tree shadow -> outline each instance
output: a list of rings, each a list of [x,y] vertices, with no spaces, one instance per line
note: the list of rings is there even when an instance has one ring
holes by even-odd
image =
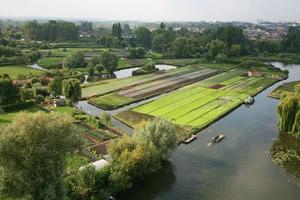
[[[147,176],[142,179],[144,180],[139,180],[135,182],[133,187],[125,192],[119,193],[116,199],[129,200],[151,200],[156,198],[158,194],[160,194],[169,191],[173,184],[175,183],[176,179],[174,172],[174,166],[169,162],[165,162],[160,170]]]

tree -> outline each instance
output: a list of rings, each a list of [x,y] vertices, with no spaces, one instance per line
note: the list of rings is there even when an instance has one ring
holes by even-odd
[[[71,105],[77,102],[81,99],[81,92],[80,81],[78,79],[72,78],[70,79],[66,79],[62,81],[62,91],[63,95],[64,95]]]
[[[46,23],[40,24],[36,21],[30,21],[26,22],[23,28],[25,39],[30,41],[31,40],[35,40],[56,41],[64,41],[77,40],[79,35],[79,27],[77,27],[74,23],[61,21],[60,21],[51,20]]]
[[[138,137],[142,138],[144,140],[149,144],[153,144],[156,148],[159,154],[161,160],[167,160],[171,154],[171,153],[177,146],[176,128],[175,127],[172,123],[166,120],[158,118],[156,118],[147,126],[143,129],[139,130],[137,133]]]
[[[288,95],[281,100],[279,106],[278,105],[278,110],[280,117],[280,121],[279,126],[281,131],[284,132],[290,132],[292,129],[295,121],[296,115],[299,109],[299,100],[296,95],[292,94],[291,94],[289,95]]]
[[[14,86],[13,81],[8,77],[10,76],[3,76],[5,77],[0,77],[0,104],[1,106],[4,105],[12,104],[20,100],[20,93],[19,89],[15,84]]]
[[[172,29],[168,30],[158,30],[153,33],[152,44],[152,49],[159,52],[163,52],[168,51],[170,50],[175,39],[175,34]]]
[[[101,63],[101,57],[97,56],[93,56],[90,62],[93,67],[94,65],[94,67],[99,64]]]
[[[284,38],[281,43],[282,50],[294,53],[299,53],[300,51],[300,27],[298,26],[296,27],[289,27],[288,33],[287,34]]]
[[[1,168],[0,175],[0,196],[5,197],[22,198],[26,197],[29,199],[39,199],[58,200],[63,199],[63,183],[62,179],[65,166],[65,162],[67,154],[79,148],[81,143],[79,134],[73,126],[73,122],[71,117],[67,115],[63,115],[55,112],[51,113],[38,112],[38,113],[20,113],[7,128],[1,132],[0,139],[0,164]]]
[[[229,51],[228,55],[231,57],[239,57],[241,52],[241,45],[232,45]]]
[[[145,48],[146,49],[150,49],[152,41],[152,35],[149,29],[145,27],[138,27],[136,30],[136,37],[138,45]]]
[[[141,59],[145,58],[145,53],[146,53],[144,48],[139,47],[137,48],[130,48],[129,51],[129,57],[133,59]]]
[[[228,48],[232,48],[230,47],[235,44],[243,45],[246,41],[246,37],[244,34],[243,29],[231,25],[227,26],[219,27],[216,32],[214,38],[220,40],[225,43],[225,44]]]
[[[101,58],[101,62],[104,67],[108,72],[111,76],[113,73],[117,68],[118,64],[118,57],[115,55],[107,51],[106,51],[102,53]]]
[[[122,31],[121,24],[119,23],[114,23],[112,27],[112,35],[117,38],[119,39],[117,40],[121,40],[122,35]]]
[[[41,58],[41,53],[38,51],[34,51],[30,52],[29,56],[30,62],[34,62]]]
[[[62,64],[64,68],[79,68],[86,67],[86,64],[84,56],[82,52],[74,52],[63,59]]]
[[[166,25],[162,22],[160,24],[160,28],[161,30],[165,30],[166,29]]]
[[[191,53],[190,48],[188,44],[187,39],[183,37],[178,37],[178,39],[177,37],[173,43],[172,47],[174,56],[177,58],[187,58],[191,56]]]
[[[61,78],[56,77],[49,83],[48,87],[50,94],[51,94],[55,97],[56,97],[62,94],[62,82]]]
[[[90,22],[85,21],[81,23],[80,26],[80,31],[90,33],[94,32],[93,31],[93,24]]]
[[[208,44],[208,52],[211,59],[214,60],[218,54],[224,54],[225,52],[225,43],[217,39],[212,41]]]
[[[153,144],[148,144],[141,139],[137,137],[132,137],[125,134],[123,137],[115,141],[112,141],[109,146],[109,154],[112,158],[111,169],[111,173],[109,177],[111,184],[111,188],[116,192],[122,191],[131,187],[134,179],[145,175],[155,171],[160,168],[160,164],[159,157],[158,153],[156,149]]]
[[[95,67],[93,66],[89,66],[88,69],[88,74],[89,76],[93,76],[95,73]]]

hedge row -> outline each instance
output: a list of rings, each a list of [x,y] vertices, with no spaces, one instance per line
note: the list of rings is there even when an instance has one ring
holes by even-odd
[[[32,101],[28,101],[24,102],[21,102],[13,104],[2,106],[0,108],[4,110],[4,112],[10,112],[18,110],[23,110],[31,107],[34,106],[35,103]]]

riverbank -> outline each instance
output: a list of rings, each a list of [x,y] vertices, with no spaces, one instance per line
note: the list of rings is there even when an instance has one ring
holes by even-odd
[[[162,199],[166,200],[181,199],[193,200],[204,199],[208,200],[221,199],[237,200],[242,199],[250,200],[255,199],[271,199],[275,200],[288,199],[299,199],[300,195],[299,188],[295,182],[292,173],[287,174],[286,171],[273,162],[270,156],[267,152],[272,148],[274,141],[278,136],[277,117],[277,108],[278,100],[267,97],[270,92],[283,83],[298,80],[300,80],[300,65],[289,65],[285,66],[280,63],[274,63],[276,67],[283,69],[287,69],[291,72],[288,80],[281,81],[263,91],[255,97],[255,104],[249,107],[241,106],[215,123],[199,132],[198,137],[195,141],[188,145],[180,145],[164,169],[143,180],[136,183],[132,189],[119,195],[125,200],[143,200]],[[226,139],[217,145],[209,147],[207,145],[217,133],[224,133]]]

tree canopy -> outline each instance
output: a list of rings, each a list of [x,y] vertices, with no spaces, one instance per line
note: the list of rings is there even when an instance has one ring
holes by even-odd
[[[85,60],[84,55],[83,53],[78,51],[79,52],[75,52],[69,55],[63,59],[62,64],[64,68],[79,68],[86,67],[87,64],[86,64]]]
[[[107,51],[106,51],[102,53],[101,58],[101,62],[104,67],[107,71],[108,73],[112,75],[115,70],[117,69],[118,63],[118,57],[114,54]]]
[[[37,113],[20,113],[7,128],[1,131],[0,138],[0,196],[5,197],[39,199],[58,200],[63,199],[64,192],[62,179],[65,166],[65,162],[67,154],[80,147],[81,141],[78,132],[73,127],[73,121],[69,116],[56,113],[49,114],[42,112]]]
[[[78,79],[72,78],[70,79],[66,79],[62,81],[62,92],[63,94],[69,102],[71,104],[78,102],[81,98],[81,90],[80,81]]]
[[[8,77],[10,76],[2,76],[4,77],[0,77],[0,106],[3,105],[13,104],[19,100],[20,100],[19,88],[15,85],[14,85],[12,80]]]
[[[293,94],[289,94],[285,96],[282,98],[278,107],[278,112],[280,116],[280,120],[279,125],[280,131],[290,133],[296,136],[296,137],[300,137],[300,94],[299,92],[300,84],[295,86],[295,93]]]
[[[79,35],[79,27],[77,27],[74,23],[61,21],[59,21],[51,20],[46,23],[40,24],[36,21],[27,21],[23,28],[25,39],[30,40],[35,40],[56,41],[64,41],[77,40]]]

